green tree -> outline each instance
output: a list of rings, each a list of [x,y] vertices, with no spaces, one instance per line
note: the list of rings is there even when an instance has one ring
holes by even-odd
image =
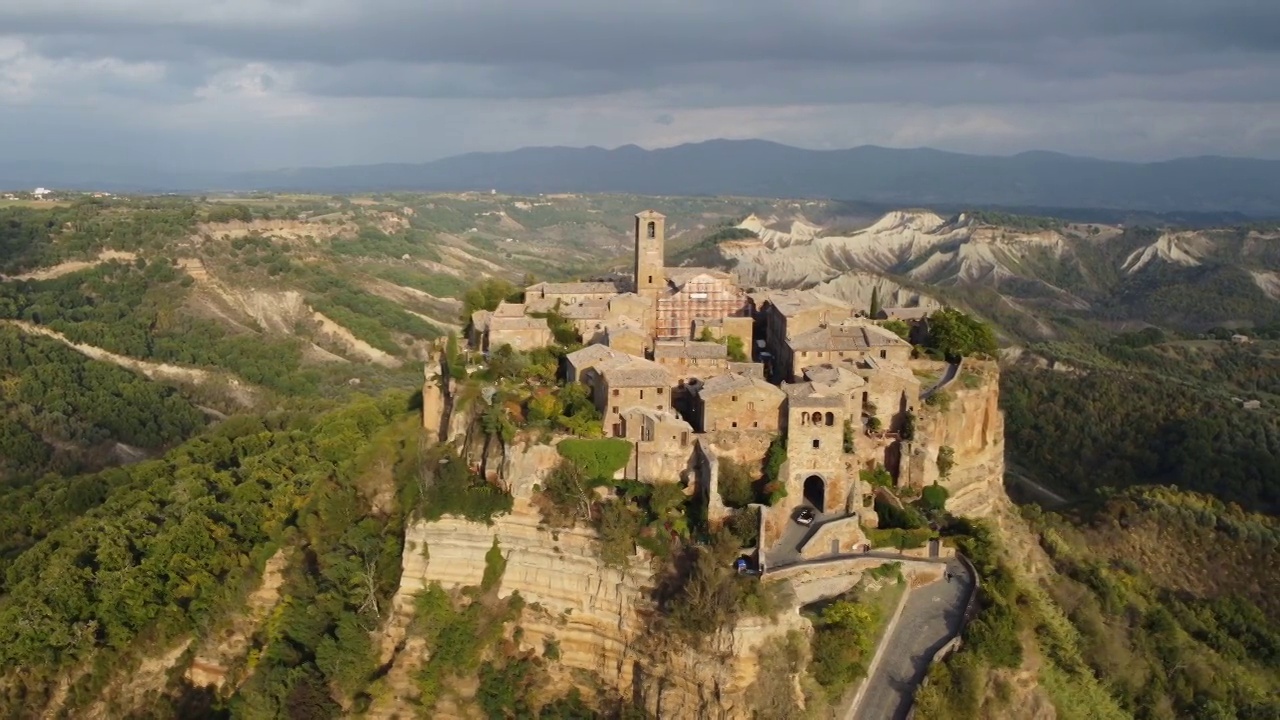
[[[997,354],[998,346],[993,329],[988,325],[954,308],[944,308],[933,313],[929,318],[929,345],[949,357],[980,356],[993,357]]]
[[[869,314],[871,318],[876,318],[880,313],[882,308],[879,293],[879,286],[875,286],[872,290],[869,308]]]
[[[940,476],[944,479],[948,478],[955,464],[955,453],[954,448],[947,446],[943,446],[939,448],[937,459],[937,466]]]
[[[728,359],[733,362],[749,362],[750,359],[745,350],[745,346],[742,339],[735,335],[731,335],[726,337],[726,344]]]

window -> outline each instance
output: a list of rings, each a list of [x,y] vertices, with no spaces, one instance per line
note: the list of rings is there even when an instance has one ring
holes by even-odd
[[[748,411],[753,411],[755,410],[755,406],[754,402],[748,402],[747,407]]]
[[[887,350],[881,350],[880,353],[880,357],[883,359],[887,359]]]
[[[827,412],[825,418],[825,424],[828,426],[834,426],[834,414],[831,412]]]
[[[617,406],[613,406],[611,409],[612,414],[618,414],[619,410]]]
[[[660,405],[658,407],[657,405],[657,410],[660,411],[664,410],[664,407],[666,406]]]
[[[653,283],[653,276],[648,276],[648,283],[651,284]]]
[[[732,402],[737,402],[738,400],[738,396],[734,395],[730,397]]]
[[[620,395],[620,390],[616,388],[612,390],[612,396],[617,397]]]
[[[807,357],[808,354],[807,351],[802,351],[801,353],[801,357]]]
[[[613,435],[616,437],[623,437],[622,427],[621,423],[613,423]]]
[[[820,447],[820,440],[818,439],[813,439],[812,442],[812,448],[815,449],[819,449]]]
[[[753,428],[757,428],[759,427],[759,423],[757,422],[753,422],[752,425]]]
[[[660,397],[664,394],[664,388],[659,387],[658,389],[657,387],[657,393]]]
[[[816,425],[820,425],[822,422],[822,412],[813,412],[811,419],[812,424]]]
[[[639,391],[639,399],[643,399],[644,397],[644,390],[642,389],[640,390]]]
[[[651,239],[656,237],[656,222],[650,221],[647,225],[647,237]]]
[[[733,428],[737,428],[738,427],[738,423],[735,421],[731,423],[731,427]]]
[[[647,425],[642,426],[641,439],[643,441],[653,441],[653,428]]]

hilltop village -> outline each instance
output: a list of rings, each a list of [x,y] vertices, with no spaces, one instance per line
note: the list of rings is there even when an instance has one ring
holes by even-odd
[[[890,476],[896,485],[917,487],[937,479],[937,449],[914,443],[922,382],[913,366],[913,344],[876,321],[892,320],[909,337],[929,332],[924,308],[882,308],[876,318],[842,300],[800,291],[745,291],[726,273],[714,269],[664,266],[665,216],[650,209],[635,215],[633,275],[581,282],[537,283],[524,289],[523,302],[503,302],[493,309],[473,313],[467,335],[472,350],[489,354],[505,347],[528,352],[556,342],[551,317],[570,324],[585,346],[562,357],[559,380],[584,385],[601,418],[605,436],[629,440],[633,450],[622,473],[626,479],[649,483],[678,481],[706,498],[707,519],[715,524],[730,515],[717,490],[719,458],[727,457],[759,468],[771,454],[784,458],[771,493],[779,500],[762,506],[759,563],[764,566],[768,547],[779,562],[867,547],[864,528],[876,528],[875,489],[865,478]],[[450,387],[429,369],[424,391],[424,419],[429,430],[439,432],[439,416]],[[802,507],[812,509],[819,529],[798,546],[783,541]],[[938,386],[954,380],[958,367],[942,369]]]

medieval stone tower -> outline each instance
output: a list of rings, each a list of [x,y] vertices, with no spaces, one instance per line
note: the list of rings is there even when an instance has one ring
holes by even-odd
[[[666,285],[664,270],[665,261],[664,254],[665,216],[652,210],[646,210],[636,215],[635,232],[635,289],[637,294],[650,300],[651,306],[656,313],[658,297],[664,292]]]
[[[844,512],[853,484],[846,469],[843,449],[845,410],[842,398],[835,396],[803,395],[795,393],[788,398],[787,461],[786,465],[787,503],[793,506],[806,502],[824,513]]]

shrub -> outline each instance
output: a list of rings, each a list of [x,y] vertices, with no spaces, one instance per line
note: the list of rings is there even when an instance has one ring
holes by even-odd
[[[945,390],[940,390],[929,395],[925,400],[925,404],[930,407],[935,408],[945,413],[949,411],[954,398],[951,393]]]
[[[632,445],[629,441],[618,438],[603,438],[599,439],[566,439],[557,446],[559,454],[574,463],[591,479],[612,479],[626,464],[630,457]]]
[[[940,476],[944,479],[948,478],[951,471],[955,464],[955,453],[953,448],[949,446],[942,446],[939,450],[937,460],[937,465]]]
[[[936,512],[940,512],[945,509],[945,503],[949,496],[949,493],[946,488],[936,483],[922,488],[920,504],[927,511]]]
[[[718,460],[719,471],[718,478],[718,487],[721,498],[727,507],[744,507],[755,500],[754,480],[747,467],[729,458],[725,457]]]

